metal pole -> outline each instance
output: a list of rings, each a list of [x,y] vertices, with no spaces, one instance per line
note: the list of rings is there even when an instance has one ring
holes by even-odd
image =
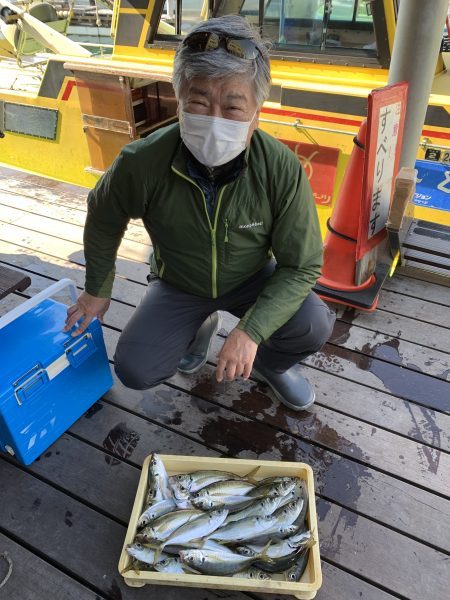
[[[409,85],[407,106],[400,167],[414,168],[418,148],[427,108],[441,43],[448,6],[448,0],[402,0],[400,4],[388,83],[392,84],[403,81],[408,81]]]

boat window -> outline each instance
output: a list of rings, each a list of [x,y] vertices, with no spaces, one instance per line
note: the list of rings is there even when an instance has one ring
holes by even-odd
[[[312,49],[317,52],[325,52],[331,49],[337,49],[344,48],[358,50],[365,50],[370,55],[376,56],[376,47],[372,15],[370,11],[370,3],[363,0],[305,0],[301,2],[294,0],[270,0],[267,4],[263,20],[263,34],[270,39],[277,49],[293,49],[300,46],[302,50]]]
[[[238,14],[246,17],[249,22],[261,29],[264,39],[271,40],[273,51],[301,53],[341,54],[368,57],[378,57],[372,10],[374,4],[372,0],[166,0],[162,13],[157,39],[167,40],[185,36],[196,25],[211,15],[216,17],[231,14]]]

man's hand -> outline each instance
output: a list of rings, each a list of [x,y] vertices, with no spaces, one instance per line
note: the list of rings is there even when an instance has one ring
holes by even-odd
[[[94,317],[97,317],[101,322],[108,309],[111,301],[109,298],[98,298],[91,295],[86,292],[82,292],[77,301],[76,304],[69,307],[67,313],[66,323],[63,331],[67,332],[74,326],[77,321],[81,319],[81,322],[79,326],[71,335],[74,337],[84,332]]]
[[[219,383],[224,379],[224,373],[226,370],[226,379],[230,381],[236,377],[243,376],[246,380],[250,375],[258,346],[250,337],[248,334],[236,328],[232,330],[218,355],[218,364],[216,372],[216,378]]]

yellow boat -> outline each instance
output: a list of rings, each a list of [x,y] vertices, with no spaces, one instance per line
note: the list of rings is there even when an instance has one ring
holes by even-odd
[[[227,14],[242,14],[261,29],[263,37],[271,41],[272,93],[262,110],[260,127],[290,144],[302,159],[310,176],[321,172],[321,188],[314,192],[324,233],[355,137],[367,109],[367,97],[371,90],[385,86],[396,28],[397,0],[364,1],[350,0],[115,0],[112,26],[113,54],[99,58],[57,33],[48,41],[45,31],[36,33],[36,19],[30,24],[33,10],[57,30],[63,26],[44,16],[52,13],[47,2],[32,5],[31,10],[16,18],[3,8],[2,28],[10,56],[0,60],[0,128],[4,136],[0,141],[0,163],[91,188],[123,146],[174,120],[176,105],[170,81],[175,48],[186,32],[203,18]],[[439,156],[448,162],[450,147],[450,74],[446,68],[450,54],[440,52],[418,157]],[[450,226],[450,212],[417,206],[414,216]],[[56,53],[36,56],[27,63],[20,51],[34,45],[51,49]],[[6,0],[0,0],[0,6],[8,7]],[[16,58],[21,60],[22,68],[17,67]]]

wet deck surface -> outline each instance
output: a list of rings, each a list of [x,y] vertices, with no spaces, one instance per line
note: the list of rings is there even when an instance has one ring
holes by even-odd
[[[275,600],[276,596],[180,588],[127,588],[116,571],[143,459],[152,452],[206,456],[226,456],[307,462],[314,469],[324,583],[317,600],[445,599],[450,587],[450,382],[450,288],[398,275],[387,283],[375,315],[365,315],[341,308],[332,338],[322,351],[304,362],[304,373],[316,388],[317,403],[306,413],[298,414],[281,407],[266,387],[250,380],[217,385],[213,379],[215,351],[199,376],[178,376],[148,392],[129,391],[119,383],[28,469],[3,454],[0,458],[0,555],[6,551],[13,563],[13,571],[0,596],[9,600],[131,600],[151,597],[156,600],[211,600],[215,598]],[[1,315],[61,277],[71,277],[81,290],[84,282],[82,231],[85,215],[85,190],[3,168],[0,172],[0,263],[23,271],[32,278],[31,286],[23,292],[10,295],[0,302]],[[104,333],[110,361],[120,332],[144,291],[149,245],[147,234],[139,223],[131,224],[119,252],[113,302],[105,318]],[[234,321],[229,318],[214,343],[216,352]],[[7,571],[7,563],[0,560],[0,583]]]

